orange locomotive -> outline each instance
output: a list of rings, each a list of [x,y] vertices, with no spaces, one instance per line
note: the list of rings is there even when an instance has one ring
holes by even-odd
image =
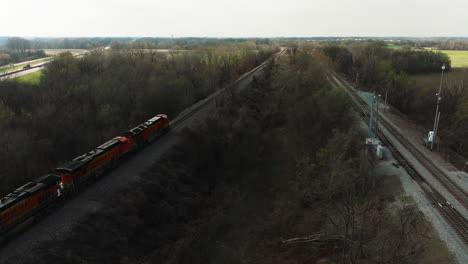
[[[170,127],[170,121],[165,114],[160,114],[145,122],[125,133],[126,136],[118,136],[110,140],[87,153],[76,158],[58,167],[56,170],[60,175],[46,175],[19,188],[10,194],[0,200],[0,236],[37,213],[44,208],[51,204],[63,194],[67,194],[75,191],[78,187],[82,187],[84,183],[89,182],[101,176],[105,171],[118,165],[123,157],[147,144],[151,142],[168,131]]]
[[[61,180],[59,175],[46,175],[17,189],[0,200],[0,235],[12,229],[17,225],[36,214],[42,209],[48,206],[61,196]]]
[[[165,114],[160,114],[134,128],[128,131],[125,135],[132,143],[136,144],[136,147],[140,147],[145,145],[152,141],[156,138],[167,132],[170,128],[170,121]]]
[[[76,158],[69,162],[60,166],[56,169],[62,178],[62,182],[67,193],[73,191],[84,183],[100,177],[106,170],[114,167],[119,164],[121,159],[131,152],[139,148],[152,141],[169,130],[170,122],[166,115],[161,114],[152,118],[127,132],[125,137],[119,136],[105,143],[93,150]]]
[[[66,192],[73,191],[82,184],[98,177],[101,176],[104,171],[115,166],[120,158],[128,152],[128,141],[126,138],[116,137],[93,150],[70,161],[56,168],[56,170],[60,175]]]

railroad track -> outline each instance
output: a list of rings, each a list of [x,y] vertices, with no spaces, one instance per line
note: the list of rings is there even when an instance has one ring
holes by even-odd
[[[421,187],[424,193],[431,203],[433,207],[437,209],[441,215],[452,227],[455,232],[461,239],[463,243],[468,244],[468,220],[462,215],[428,182],[422,176],[404,157],[401,153],[381,131],[377,131],[376,134],[391,152],[395,158],[408,173]],[[466,208],[466,192],[457,185],[421,153],[389,123],[384,118],[379,118],[380,124],[396,138],[400,143],[406,147],[429,172],[433,174],[436,179]],[[335,74],[331,74],[336,83],[343,86],[360,108],[361,116],[366,123],[369,123],[370,112],[369,105],[355,92],[353,88],[348,85],[342,83]]]
[[[184,121],[200,111],[214,101],[227,90],[235,86],[240,82],[262,69],[269,63],[273,60],[273,61],[284,53],[287,50],[284,48],[272,57],[250,71],[244,74],[232,83],[225,87],[212,94],[203,100],[194,105],[192,108],[187,111],[182,112],[181,114],[174,119],[171,125],[171,128],[174,129],[182,125]]]

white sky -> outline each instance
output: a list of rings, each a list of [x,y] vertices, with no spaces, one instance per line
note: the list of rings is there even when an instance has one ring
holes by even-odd
[[[420,37],[443,36],[461,36],[468,37],[468,0],[245,0],[82,0],[78,1],[60,0],[0,0],[0,36],[51,37],[92,37],[96,36],[145,37],[235,37],[270,37],[353,36],[411,36]]]

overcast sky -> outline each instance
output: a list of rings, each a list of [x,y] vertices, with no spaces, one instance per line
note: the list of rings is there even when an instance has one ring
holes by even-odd
[[[78,1],[60,0],[0,0],[1,7],[0,24],[0,36],[83,37],[103,36],[142,37],[259,37],[364,36],[414,36],[419,37],[442,36],[459,36],[468,37],[468,0],[130,0],[82,0]]]

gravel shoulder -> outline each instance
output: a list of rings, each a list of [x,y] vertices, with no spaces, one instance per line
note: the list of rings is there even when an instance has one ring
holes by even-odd
[[[432,226],[428,235],[433,238],[432,242],[429,246],[430,251],[436,251],[427,253],[428,260],[422,260],[421,263],[451,263],[446,261],[450,257],[446,255],[452,253],[458,263],[468,263],[468,248],[459,238],[452,228],[448,225],[446,221],[427,199],[421,187],[410,176],[403,167],[397,167],[393,165],[398,163],[393,157],[391,152],[386,150],[384,156],[384,160],[378,161],[375,168],[376,176],[381,177],[396,177],[399,182],[399,186],[387,186],[395,190],[396,193],[400,192],[399,199],[390,205],[390,207],[395,206],[414,203],[423,214],[427,224]],[[367,124],[360,120],[359,127],[362,133],[366,135],[368,127]],[[450,253],[445,252],[446,247]]]
[[[431,223],[434,229],[434,234],[440,238],[445,244],[449,250],[456,258],[458,263],[468,263],[468,247],[461,241],[457,235],[440,214],[426,198],[421,188],[406,172],[402,167],[397,168],[392,163],[398,162],[392,157],[391,152],[387,151],[385,160],[379,162],[376,166],[376,171],[379,175],[388,176],[394,176],[399,178],[403,191],[400,197],[400,202],[408,203],[408,197],[415,202],[419,209],[424,215],[426,220]]]

